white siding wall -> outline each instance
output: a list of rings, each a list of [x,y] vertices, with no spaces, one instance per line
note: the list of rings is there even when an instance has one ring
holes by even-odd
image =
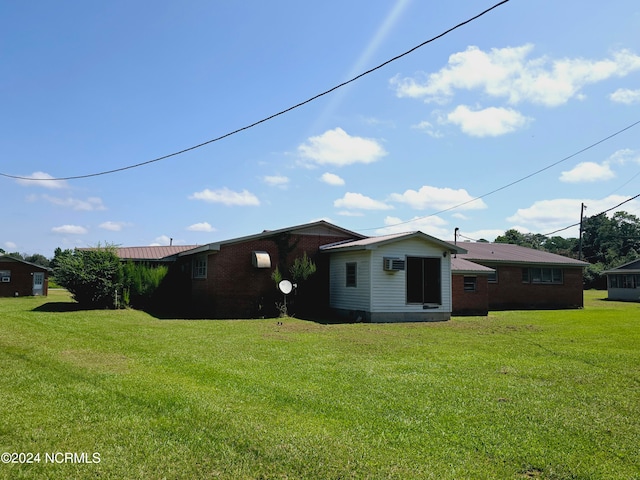
[[[370,250],[347,252],[334,252],[330,254],[330,307],[347,310],[362,310],[375,313],[392,313],[451,312],[451,261],[449,251],[444,258],[442,248],[419,239],[413,238],[399,241]],[[388,272],[383,270],[383,257],[398,257],[406,260],[406,256],[425,257],[436,257],[441,259],[441,296],[442,304],[437,308],[431,308],[424,310],[422,304],[406,304],[406,271]],[[350,262],[357,262],[357,287],[346,287],[346,265]]]
[[[330,262],[330,307],[335,308],[349,310],[359,310],[370,311],[370,291],[371,287],[370,278],[370,251],[357,251],[355,252],[341,252],[331,253]],[[357,262],[357,287],[346,287],[346,263]]]
[[[388,244],[371,251],[371,280],[372,285],[371,290],[372,294],[371,311],[384,313],[389,312],[424,312],[422,305],[406,303],[406,271],[390,272],[383,271],[383,257],[398,257],[404,259],[408,256],[423,257],[436,257],[441,259],[441,296],[442,303],[438,308],[428,309],[432,312],[451,312],[451,266],[450,255],[447,251],[447,256],[443,257],[443,250],[439,246],[433,245],[419,239],[414,238]]]

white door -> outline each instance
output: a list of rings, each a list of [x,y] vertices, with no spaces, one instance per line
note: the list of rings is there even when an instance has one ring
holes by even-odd
[[[39,295],[43,295],[44,291],[44,273],[42,272],[34,272],[33,275],[33,295],[35,296]]]

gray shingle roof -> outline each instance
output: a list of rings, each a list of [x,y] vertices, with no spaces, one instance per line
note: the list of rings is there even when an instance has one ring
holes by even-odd
[[[452,273],[457,274],[489,274],[495,271],[494,269],[473,262],[456,256],[451,258],[451,265]]]
[[[578,260],[551,253],[511,244],[497,243],[473,242],[466,242],[459,244],[469,252],[458,256],[464,259],[474,261],[493,263],[541,264],[547,264],[551,265],[585,267],[589,263]]]

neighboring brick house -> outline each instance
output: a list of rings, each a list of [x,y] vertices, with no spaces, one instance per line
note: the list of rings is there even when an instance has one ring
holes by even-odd
[[[488,275],[488,310],[583,308],[583,270],[588,263],[559,255],[511,244],[476,242],[465,242],[460,245],[468,252],[457,257],[491,268],[496,272]]]
[[[48,277],[50,269],[3,254],[0,258],[0,297],[35,296],[48,296]]]

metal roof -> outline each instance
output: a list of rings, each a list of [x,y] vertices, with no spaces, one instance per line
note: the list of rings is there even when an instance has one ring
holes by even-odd
[[[179,253],[193,249],[198,247],[195,245],[178,245],[176,246],[148,246],[124,247],[116,248],[115,250],[118,257],[123,260],[152,261],[162,261]]]
[[[464,242],[461,244],[468,252],[459,256],[463,259],[482,262],[493,263],[541,264],[582,267],[590,265],[586,262],[543,251],[512,244],[479,242]]]
[[[426,234],[420,231],[413,231],[380,236],[363,238],[356,240],[340,242],[332,244],[324,245],[320,247],[321,251],[352,250],[362,250],[371,249],[383,244],[393,242],[401,239],[414,238],[418,238],[438,245],[446,249],[452,253],[466,253],[465,249]]]
[[[343,236],[349,236],[355,238],[366,238],[364,235],[348,230],[323,220],[320,220],[315,222],[284,228],[273,230],[264,230],[260,233],[211,243],[200,246],[190,251],[181,252],[180,256],[207,252],[208,251],[219,251],[221,246],[231,244],[267,238],[283,233],[292,233],[312,235]]]

